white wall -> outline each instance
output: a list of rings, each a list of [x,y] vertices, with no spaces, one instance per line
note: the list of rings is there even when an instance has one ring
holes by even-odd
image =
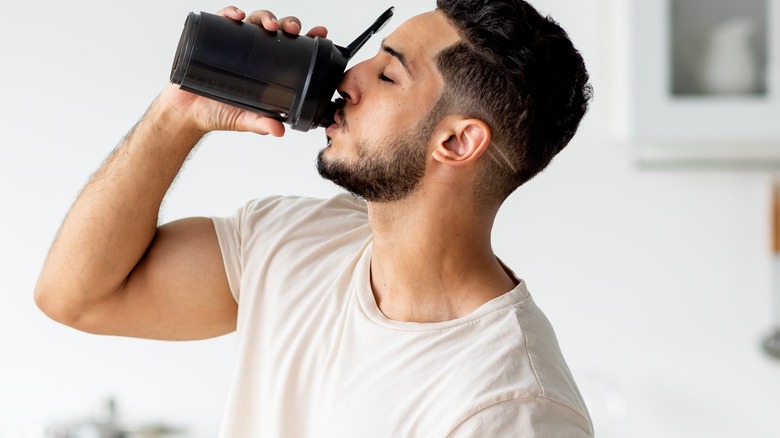
[[[566,356],[588,400],[601,437],[776,437],[780,428],[780,363],[767,359],[757,346],[769,323],[768,205],[770,176],[762,173],[703,172],[641,172],[632,165],[630,149],[611,140],[612,64],[621,60],[610,51],[614,38],[605,0],[536,0],[535,5],[556,17],[568,30],[588,61],[598,95],[579,135],[550,168],[513,196],[497,219],[495,251],[522,276],[556,328]],[[35,278],[58,225],[83,184],[165,84],[184,19],[190,10],[216,11],[223,3],[210,0],[122,3],[76,0],[68,2],[32,1],[6,7],[0,34],[0,197],[3,201],[0,235],[0,437],[35,436],[36,425],[90,415],[100,398],[116,395],[126,420],[133,422],[163,421],[190,428],[192,438],[216,436],[232,368],[233,336],[192,343],[157,342],[86,335],[51,322],[36,309],[31,296]],[[175,185],[164,206],[164,221],[191,215],[229,214],[248,199],[274,193],[326,196],[338,190],[318,178],[313,163],[324,138],[323,132],[294,133],[281,140],[244,134],[214,133],[203,143]],[[385,3],[272,0],[237,5],[248,11],[263,6],[283,14],[298,14],[306,25],[326,24],[336,44],[347,44],[386,7]],[[382,35],[433,2],[395,1],[397,15]],[[375,52],[378,39],[364,49],[363,57]]]

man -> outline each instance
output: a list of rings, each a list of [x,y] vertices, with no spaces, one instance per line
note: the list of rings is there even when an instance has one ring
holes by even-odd
[[[320,173],[353,193],[326,200],[276,197],[250,202],[233,218],[189,218],[157,227],[158,210],[163,197],[193,146],[210,130],[236,130],[281,136],[285,128],[278,122],[168,87],[85,188],[62,225],[37,283],[36,302],[52,318],[87,332],[161,339],[200,339],[237,331],[237,368],[222,433],[225,437],[287,436],[390,437],[482,436],[592,437],[589,416],[558,347],[554,332],[520,280],[494,256],[490,243],[492,223],[501,203],[513,190],[539,172],[569,142],[585,112],[590,93],[584,64],[563,30],[521,0],[439,0],[437,10],[407,20],[384,41],[378,55],[348,70],[338,89],[345,103],[326,132],[329,143],[317,159]],[[268,11],[248,15],[230,6],[221,15],[297,34],[301,25],[293,16],[278,20]],[[308,35],[326,36],[326,29],[317,26]]]

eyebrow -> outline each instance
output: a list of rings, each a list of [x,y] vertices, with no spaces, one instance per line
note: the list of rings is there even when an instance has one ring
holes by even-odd
[[[411,78],[413,76],[410,69],[406,56],[402,53],[395,49],[386,45],[386,39],[383,39],[381,43],[381,47],[383,51],[396,58],[402,65]]]

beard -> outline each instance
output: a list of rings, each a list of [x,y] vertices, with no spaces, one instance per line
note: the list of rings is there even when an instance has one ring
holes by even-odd
[[[325,149],[320,151],[317,160],[317,168],[320,175],[345,189],[354,195],[371,202],[390,202],[402,200],[418,189],[425,171],[427,153],[426,149],[427,141],[430,139],[437,121],[430,114],[412,130],[371,144],[359,139],[356,143],[357,161],[353,162],[327,160],[324,155]],[[342,122],[342,131],[346,133],[347,127],[346,118],[343,109],[340,114]]]

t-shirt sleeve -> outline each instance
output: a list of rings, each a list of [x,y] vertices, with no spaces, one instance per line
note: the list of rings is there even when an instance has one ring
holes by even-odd
[[[251,244],[247,243],[247,234],[255,232],[255,225],[259,223],[261,227],[265,226],[271,232],[271,225],[264,225],[263,221],[268,215],[283,199],[282,197],[270,197],[262,199],[252,200],[240,208],[234,215],[225,217],[212,217],[213,222],[220,247],[230,289],[234,298],[238,303],[240,295],[241,278],[243,274],[245,261],[244,252],[246,246]]]
[[[566,438],[593,438],[593,432],[590,422],[580,414],[571,408],[561,403],[545,398],[521,398],[503,401],[483,409],[467,419],[452,431],[450,438],[483,437]]]
[[[226,217],[212,217],[212,219],[220,248],[229,286],[234,299],[238,302],[240,290],[239,286],[242,273],[241,241],[240,236],[241,222],[246,205],[238,211],[235,215]]]

